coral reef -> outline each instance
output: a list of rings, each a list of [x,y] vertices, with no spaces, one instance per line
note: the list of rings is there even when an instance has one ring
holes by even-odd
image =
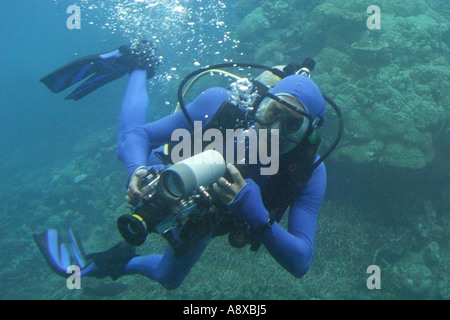
[[[264,10],[260,7],[258,7],[249,14],[244,18],[242,23],[237,27],[236,32],[237,36],[244,41],[251,39],[254,35],[263,32],[271,27],[270,21],[266,18]]]
[[[396,284],[397,289],[405,296],[411,296],[419,298],[423,298],[430,295],[430,293],[433,289],[433,274],[430,269],[426,266],[422,256],[418,254],[411,253],[394,265],[393,270],[394,275],[397,279]]]
[[[449,19],[430,9],[431,3],[422,0],[408,1],[380,1],[381,14],[381,29],[369,30],[365,24],[369,16],[366,12],[367,2],[359,0],[355,1],[334,0],[316,2],[315,6],[304,8],[286,1],[278,1],[271,4],[263,1],[258,9],[249,14],[237,28],[236,37],[241,37],[243,28],[247,31],[242,39],[243,48],[257,47],[252,56],[259,63],[279,64],[300,61],[307,56],[313,56],[318,62],[314,78],[324,91],[342,106],[346,127],[346,131],[342,143],[333,156],[357,162],[371,162],[375,160],[382,165],[414,169],[424,168],[434,160],[437,154],[435,143],[436,137],[447,130],[450,113],[450,95],[448,83],[450,78],[450,52],[448,46],[450,35]],[[259,18],[265,32],[255,31],[245,25]],[[290,15],[286,15],[287,6],[291,6]],[[281,17],[285,22],[277,24]]]

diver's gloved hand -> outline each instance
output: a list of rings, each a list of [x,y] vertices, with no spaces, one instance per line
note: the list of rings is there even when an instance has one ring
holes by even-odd
[[[143,165],[142,167],[138,167],[133,173],[130,178],[129,183],[127,190],[126,199],[127,202],[132,205],[136,205],[138,201],[140,201],[144,195],[142,193],[140,190],[139,186],[143,178],[147,175],[148,171]]]
[[[247,222],[252,229],[256,229],[267,223],[269,217],[269,213],[265,208],[263,204],[261,193],[258,185],[251,179],[246,179],[246,184],[231,203],[226,206],[238,219]]]
[[[155,72],[159,66],[161,60],[156,55],[156,47],[151,41],[145,40],[141,40],[135,44],[120,46],[119,51],[124,55],[120,59],[126,66],[129,72],[138,69],[142,69],[147,71],[147,79],[149,79],[155,75]]]
[[[242,190],[246,183],[239,170],[235,166],[231,164],[227,164],[226,168],[227,170],[225,176],[218,179],[213,185],[213,189],[218,195],[220,199],[225,205],[230,203],[234,200],[238,193]],[[224,177],[226,176],[229,180]]]
[[[213,185],[213,190],[217,193],[221,200],[226,206],[239,220],[247,222],[251,228],[257,228],[267,223],[269,216],[268,212],[263,205],[261,193],[258,185],[251,179],[244,179],[238,169],[233,164],[227,164],[227,168],[228,178],[222,177],[215,183]]]

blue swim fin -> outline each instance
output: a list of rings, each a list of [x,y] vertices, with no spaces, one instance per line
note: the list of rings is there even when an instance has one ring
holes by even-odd
[[[152,42],[143,40],[137,43],[135,46],[127,45],[122,46],[118,49],[108,53],[89,55],[76,60],[39,79],[53,92],[58,93],[76,84],[85,79],[87,79],[64,99],[68,100],[78,100],[108,83],[120,78],[135,69],[142,69],[147,70],[147,79],[153,77],[156,69],[159,65],[159,60],[156,56],[156,48]]]
[[[50,229],[42,233],[33,235],[34,240],[46,261],[53,271],[59,275],[65,277],[69,277],[72,273],[72,271],[67,272],[68,267],[72,265],[77,265],[80,269],[80,276],[91,276],[101,278],[108,276],[115,280],[124,274],[126,265],[132,258],[138,256],[135,252],[136,248],[124,242],[120,242],[113,247],[105,251],[86,254],[81,242],[75,233],[70,228],[68,231],[68,236],[70,240],[70,246],[68,246],[61,241],[61,237],[55,229]]]
[[[86,254],[82,245],[78,238],[70,228],[68,233],[71,243],[70,248],[70,252],[65,244],[61,242],[60,234],[54,229],[50,229],[42,233],[33,235],[34,240],[43,256],[54,272],[61,276],[66,277],[70,276],[71,272],[67,273],[67,268],[71,265],[76,265],[80,268],[81,272],[80,276],[86,275],[95,269],[94,263],[86,263]]]
[[[66,101],[72,99],[76,101],[80,99],[104,85],[127,74],[127,69],[121,65],[121,58],[119,50],[110,54],[109,58],[102,58],[101,55],[90,55],[76,60],[62,67],[40,79],[53,93],[58,93],[87,78],[87,80],[75,89],[72,93],[65,97]]]

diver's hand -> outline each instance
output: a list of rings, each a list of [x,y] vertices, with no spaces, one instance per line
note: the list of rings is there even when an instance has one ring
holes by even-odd
[[[139,189],[139,185],[142,179],[147,175],[148,171],[144,168],[140,168],[135,171],[132,176],[127,190],[126,201],[132,205],[135,205],[143,196],[142,192]]]
[[[242,189],[246,185],[246,181],[242,176],[239,171],[235,166],[231,164],[227,164],[227,169],[233,179],[233,183],[228,181],[222,177],[218,179],[216,183],[213,184],[213,189],[219,196],[223,203],[227,204],[233,201],[236,196]]]

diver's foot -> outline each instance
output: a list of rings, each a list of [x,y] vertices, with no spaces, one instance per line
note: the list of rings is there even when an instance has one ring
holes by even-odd
[[[123,56],[120,58],[123,62],[127,68],[128,72],[138,69],[142,69],[147,71],[147,79],[149,79],[155,75],[155,72],[159,65],[160,59],[156,55],[156,47],[151,41],[145,40],[141,40],[135,44],[122,46],[118,49]]]
[[[126,264],[134,257],[138,256],[135,252],[135,247],[130,245],[125,242],[121,242],[113,247],[105,251],[101,252],[93,253],[86,255],[86,259],[93,261],[97,271],[93,274],[95,277],[102,278],[109,276],[114,280],[115,280],[124,274]]]

